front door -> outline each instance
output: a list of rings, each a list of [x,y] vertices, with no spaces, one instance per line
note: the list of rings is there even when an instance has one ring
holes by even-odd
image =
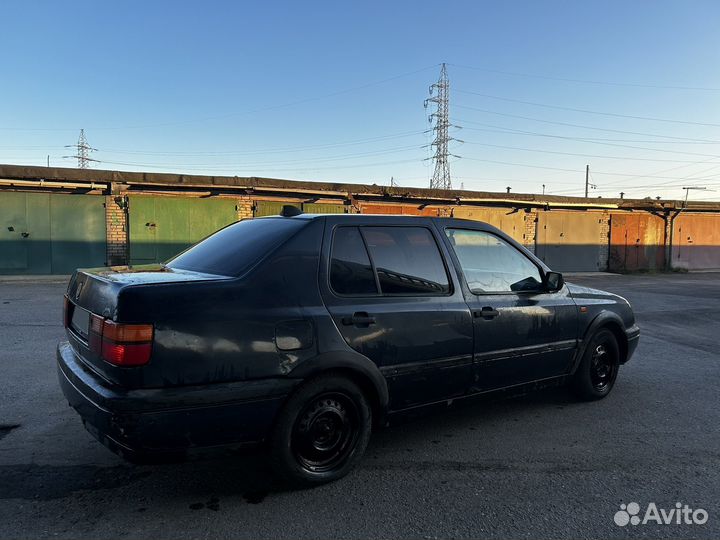
[[[542,273],[539,267],[518,248],[494,233],[477,230],[447,228],[445,233],[457,257],[465,280],[467,300],[473,315],[474,337],[474,356],[478,381],[473,390],[482,391],[500,388],[561,375],[568,371],[577,345],[577,309],[566,287],[557,292],[544,292]]]
[[[474,373],[472,355],[473,332],[470,312],[461,291],[448,271],[436,232],[419,220],[418,226],[344,226],[351,223],[345,219],[342,226],[327,225],[324,261],[329,261],[321,273],[321,286],[326,305],[344,339],[348,345],[374,362],[387,379],[392,409],[397,410],[421,404],[464,395],[470,387]]]

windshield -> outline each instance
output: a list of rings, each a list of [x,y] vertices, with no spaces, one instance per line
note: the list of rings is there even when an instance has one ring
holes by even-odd
[[[223,228],[170,260],[167,267],[226,276],[239,276],[247,270],[265,254],[277,247],[308,223],[306,220],[296,220],[284,218],[265,218],[241,221]]]

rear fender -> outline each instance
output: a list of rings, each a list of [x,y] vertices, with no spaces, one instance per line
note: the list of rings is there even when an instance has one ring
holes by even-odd
[[[382,425],[388,410],[389,398],[387,383],[376,364],[366,357],[353,351],[332,351],[320,354],[310,359],[305,360],[286,375],[289,377],[307,379],[328,372],[335,372],[346,373],[358,383],[365,392],[371,391],[374,395],[368,396],[373,402],[376,414],[375,425]]]

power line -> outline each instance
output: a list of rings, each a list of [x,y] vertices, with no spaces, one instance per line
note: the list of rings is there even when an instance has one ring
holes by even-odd
[[[583,153],[578,153],[555,151],[540,149],[500,145],[464,140],[465,144],[477,145],[495,148],[512,150],[533,152],[547,154],[562,155],[582,157],[589,157],[607,159],[635,161],[662,162],[683,163],[694,164],[698,161],[686,160],[658,159],[604,155],[598,155]],[[665,153],[675,153],[675,152],[663,150],[656,150]],[[714,158],[720,159],[720,156],[711,156]]]
[[[650,173],[651,174],[660,174],[692,166],[704,164],[714,161],[714,159],[708,159],[710,160],[699,161],[694,163],[657,171]],[[696,175],[704,173],[717,168],[719,165],[714,165],[714,166],[695,172],[683,177],[678,178],[677,180],[682,180],[689,179]],[[626,184],[630,180],[637,178],[645,178],[645,175],[639,175],[632,177],[607,183],[606,186],[616,185],[620,183]],[[636,188],[627,188],[631,190]],[[668,182],[665,184],[672,183],[673,182]]]
[[[329,167],[314,167],[280,168],[266,167],[267,171],[282,172],[317,171],[322,170],[352,169],[411,163],[418,163],[418,159],[407,159],[403,160],[347,165],[341,165]],[[229,165],[220,167],[190,167],[182,166],[181,170],[185,171],[189,170],[208,171],[234,171],[245,168],[252,167],[252,165],[235,166]],[[159,169],[179,169],[179,167],[170,165],[154,165],[125,162],[105,161],[100,161],[100,163]]]
[[[366,89],[370,87],[382,84],[413,75],[432,69],[436,68],[439,64],[434,64],[419,69],[357,86],[336,91],[330,93],[276,105],[267,106],[249,110],[230,113],[222,115],[211,116],[172,122],[129,126],[112,127],[104,126],[93,127],[92,130],[126,130],[141,129],[159,127],[166,127],[196,123],[252,114],[300,105]],[[7,127],[2,126],[0,130],[21,131],[68,131],[70,128],[41,128]]]
[[[646,84],[622,82],[615,82],[592,80],[588,80],[540,75],[506,71],[488,68],[470,66],[458,64],[449,64],[460,68],[513,76],[531,78],[573,83],[593,85],[628,87],[663,89],[699,91],[720,91],[720,88],[673,85]]]
[[[476,161],[490,163],[520,167],[524,167],[556,171],[578,173],[584,173],[584,169],[575,169],[555,167],[544,166],[532,164],[511,162],[502,161],[468,157],[463,157],[464,160]],[[619,176],[634,177],[634,174],[617,172],[598,171],[594,171],[594,174],[598,175]],[[679,177],[659,176],[655,176],[647,175],[648,178],[669,179],[681,180],[684,179]]]
[[[243,163],[238,165],[229,165],[223,167],[225,168],[258,167],[279,164],[310,163],[321,162],[329,162],[354,158],[392,154],[422,149],[417,145],[408,145],[410,146],[395,147],[382,150],[378,150],[325,157],[315,158],[308,158],[285,160],[261,161]],[[162,167],[191,167],[196,168],[205,166],[205,163],[188,163],[186,164],[174,162],[170,163],[139,163],[117,162],[106,160],[100,160],[104,163],[109,163],[132,164],[133,166]]]
[[[501,101],[524,104],[539,107],[576,112],[587,114],[633,119],[639,120],[660,122],[678,124],[694,125],[710,127],[720,127],[720,124],[712,123],[706,123],[690,121],[640,116],[606,112],[592,110],[552,105],[535,102],[514,99],[469,91],[457,90],[459,92]]]
[[[229,156],[260,155],[267,154],[284,153],[305,152],[309,150],[338,148],[348,146],[362,145],[371,143],[420,135],[428,132],[428,130],[421,130],[419,131],[405,132],[397,134],[381,136],[335,143],[331,143],[280,148],[272,148],[264,150],[242,151],[210,151],[206,152],[170,151],[147,151],[107,148],[101,148],[100,151],[112,153],[133,155],[166,156]]]
[[[554,121],[532,117],[507,113],[503,113],[491,110],[457,104],[454,106],[463,109],[471,110],[493,115],[506,117],[533,121],[548,124],[565,126],[604,132],[628,134],[664,138],[668,139],[687,140],[701,142],[708,142],[707,140],[670,136],[664,135],[607,128],[602,128],[580,124]]]
[[[501,133],[513,135],[522,135],[553,138],[582,142],[595,143],[611,142],[618,143],[628,142],[633,143],[668,144],[682,144],[699,145],[703,144],[714,145],[712,144],[720,145],[720,140],[705,140],[701,139],[681,140],[648,140],[628,139],[606,138],[588,137],[564,135],[559,135],[537,132],[523,130],[468,120],[463,119],[461,123],[485,126],[496,129],[488,129],[476,128],[464,126],[463,129],[468,129],[476,131],[495,133]],[[631,146],[629,148],[637,148]]]

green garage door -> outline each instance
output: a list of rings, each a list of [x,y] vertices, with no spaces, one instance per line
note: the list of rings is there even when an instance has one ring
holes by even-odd
[[[70,274],[77,268],[104,266],[106,254],[106,238],[104,200],[103,196],[10,192],[0,192],[0,274]]]
[[[301,209],[305,213],[315,214],[338,213],[345,213],[345,206],[341,204],[311,203],[293,203],[281,201],[256,201],[254,215],[256,217],[279,215],[281,213],[283,206],[288,205],[294,206]]]
[[[310,203],[303,203],[302,208],[304,213],[317,214],[340,214],[345,213],[345,206],[342,204],[311,203]]]
[[[275,216],[279,215],[284,205],[291,205],[301,209],[301,203],[292,203],[280,201],[255,201],[254,216],[256,217],[271,216]]]
[[[235,199],[205,199],[176,197],[129,196],[130,259],[131,264],[142,264],[166,261],[186,248],[219,229],[238,220]]]

